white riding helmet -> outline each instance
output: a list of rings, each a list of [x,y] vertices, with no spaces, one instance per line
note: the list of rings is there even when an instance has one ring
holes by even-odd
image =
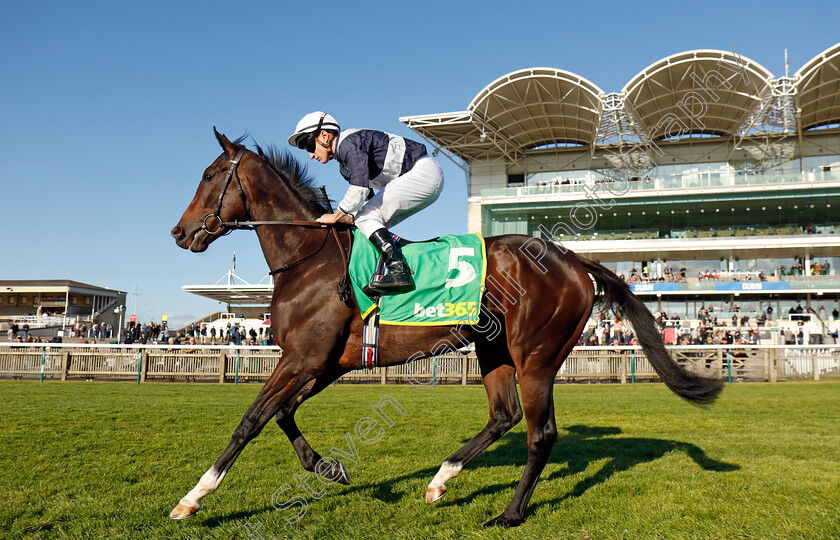
[[[306,114],[297,124],[294,133],[287,139],[290,145],[298,148],[305,149],[306,145],[304,143],[305,139],[311,136],[313,145],[315,139],[322,129],[340,131],[340,127],[336,120],[330,115],[321,111],[317,111]]]

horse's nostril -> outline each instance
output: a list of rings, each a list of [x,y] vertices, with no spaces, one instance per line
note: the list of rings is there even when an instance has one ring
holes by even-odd
[[[184,235],[184,232],[178,225],[171,230],[171,235],[178,240],[183,239]]]

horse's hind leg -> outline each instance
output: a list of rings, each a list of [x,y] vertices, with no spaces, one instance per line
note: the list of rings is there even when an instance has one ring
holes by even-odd
[[[531,497],[557,437],[557,431],[554,412],[553,395],[553,383],[556,372],[546,369],[520,376],[520,386],[522,394],[523,407],[528,428],[527,442],[528,448],[528,459],[522,476],[518,484],[512,500],[502,514],[484,524],[485,527],[500,525],[505,526],[515,526],[522,522],[526,507]]]
[[[515,381],[515,371],[503,337],[492,344],[480,339],[476,343],[476,351],[482,370],[483,383],[488,396],[490,415],[487,425],[475,436],[461,448],[445,460],[436,475],[427,488],[425,499],[428,504],[441,498],[446,492],[446,482],[459,475],[464,466],[502,436],[520,421],[522,417]]]
[[[202,499],[216,490],[226,474],[248,442],[258,435],[267,422],[311,379],[311,375],[301,374],[292,375],[280,370],[278,366],[253,403],[246,412],[234,432],[230,442],[219,458],[210,469],[206,471],[194,488],[182,498],[170,514],[171,519],[182,519],[190,517],[198,511]]]
[[[349,370],[337,368],[325,373],[306,384],[290,402],[277,413],[276,418],[277,423],[289,439],[304,469],[322,476],[329,480],[346,485],[350,483],[348,474],[343,465],[338,460],[323,461],[321,456],[313,449],[305,439],[296,424],[294,417],[297,408],[307,399],[315,395],[325,388],[336,379]]]

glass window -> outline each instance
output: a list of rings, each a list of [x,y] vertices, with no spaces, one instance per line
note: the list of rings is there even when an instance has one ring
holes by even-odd
[[[651,300],[648,296],[647,298],[643,298],[643,302],[650,312],[654,314],[659,311],[659,304],[656,298]]]
[[[834,155],[829,155],[825,156],[815,156],[803,158],[802,163],[802,170],[815,180],[836,180],[840,179],[840,156]]]
[[[532,173],[526,174],[526,185],[534,187],[543,187],[563,185],[570,185],[591,184],[604,178],[603,174],[596,171],[584,170],[572,171],[555,171]]]
[[[803,158],[802,163],[802,170],[806,172],[811,171],[823,171],[827,168],[829,171],[834,170],[840,171],[840,156],[834,155],[827,155],[823,156],[812,156]]]
[[[683,320],[689,318],[689,312],[687,308],[687,302],[684,300],[665,300],[664,297],[661,303],[662,309],[666,314],[669,319],[678,316]]]
[[[806,307],[806,303],[805,299],[788,297],[784,297],[780,299],[779,305],[780,309],[779,318],[788,319],[793,310],[794,310],[799,306]]]
[[[778,274],[781,280],[785,280],[785,276],[802,275],[804,272],[804,261],[800,259],[788,258],[783,258],[781,259],[776,259]]]
[[[798,174],[800,173],[800,159],[792,159],[779,163],[773,164],[766,169],[765,174],[781,174],[785,175]]]
[[[837,275],[837,269],[836,265],[840,262],[840,257],[825,257],[821,258],[816,258],[812,260],[812,274],[817,275]]]

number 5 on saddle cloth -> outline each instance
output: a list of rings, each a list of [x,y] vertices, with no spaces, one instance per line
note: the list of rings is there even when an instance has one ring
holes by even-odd
[[[477,234],[441,237],[433,241],[409,243],[401,248],[407,263],[414,272],[414,289],[378,297],[375,301],[362,290],[377,269],[380,253],[360,231],[356,230],[349,266],[352,287],[363,319],[366,323],[363,339],[363,362],[365,367],[372,368],[376,366],[376,350],[378,342],[378,324],[439,326],[465,324],[478,324],[480,301],[484,290],[486,273],[486,251],[483,237]]]

